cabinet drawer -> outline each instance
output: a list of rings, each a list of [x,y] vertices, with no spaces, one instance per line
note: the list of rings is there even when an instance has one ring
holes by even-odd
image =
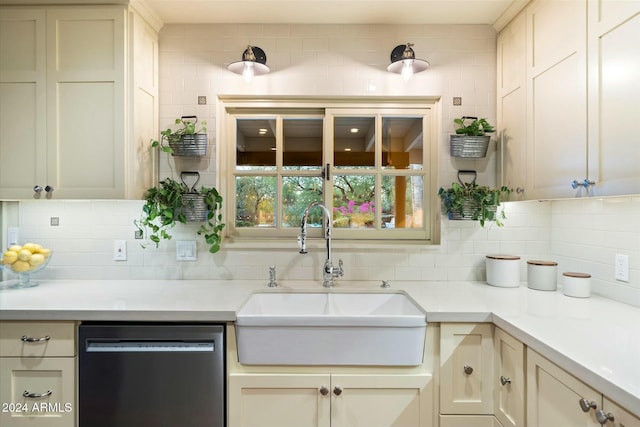
[[[0,425],[15,427],[31,426],[54,427],[73,427],[75,422],[75,357],[67,358],[1,358],[0,377]],[[31,397],[24,395],[29,393]],[[36,397],[41,394],[45,396]]]
[[[20,321],[10,322],[2,321],[0,325],[0,357],[27,357],[74,356],[76,352],[75,340],[76,336],[76,327],[75,322],[24,322]]]

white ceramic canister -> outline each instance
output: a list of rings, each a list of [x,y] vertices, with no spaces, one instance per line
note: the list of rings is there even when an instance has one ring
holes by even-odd
[[[555,291],[557,287],[556,285],[557,271],[557,262],[536,260],[529,260],[527,263],[527,283],[529,288],[537,290],[548,291]]]
[[[563,272],[563,292],[565,295],[573,297],[586,298],[590,297],[591,293],[591,275],[585,273],[575,272]]]
[[[487,283],[490,285],[500,287],[518,287],[520,283],[520,257],[511,255],[486,255],[486,271]]]

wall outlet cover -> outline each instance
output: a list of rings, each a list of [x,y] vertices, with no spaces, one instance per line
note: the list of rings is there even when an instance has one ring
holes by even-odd
[[[615,279],[620,281],[629,282],[629,256],[624,254],[616,254],[615,259],[614,272],[615,270]]]
[[[114,243],[114,261],[127,261],[126,241],[127,240],[115,240]]]

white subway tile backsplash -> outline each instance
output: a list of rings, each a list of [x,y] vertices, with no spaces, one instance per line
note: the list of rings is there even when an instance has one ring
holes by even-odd
[[[215,185],[216,101],[217,95],[408,96],[439,97],[442,101],[442,112],[439,181],[444,187],[457,180],[457,170],[469,168],[449,157],[448,134],[453,131],[452,118],[471,114],[495,120],[496,69],[495,65],[496,33],[490,25],[334,25],[245,24],[239,25],[165,25],[159,34],[160,128],[172,127],[175,117],[195,114],[209,122],[209,155],[203,159],[180,160],[162,154],[159,167],[163,176],[190,169],[201,170],[201,185]],[[593,274],[593,292],[640,307],[640,196],[505,203],[505,227],[489,224],[483,229],[476,222],[441,220],[441,244],[435,247],[408,246],[404,248],[336,249],[334,258],[344,258],[345,281],[411,280],[436,281],[485,280],[485,254],[509,253],[522,256],[522,280],[526,280],[526,259],[549,259],[559,262],[558,271],[583,271]],[[177,226],[172,241],[163,241],[158,249],[146,240],[135,240],[133,221],[140,216],[142,201],[83,201],[31,200],[19,202],[19,224],[23,241],[40,241],[54,248],[54,259],[41,276],[64,279],[268,279],[268,266],[276,265],[279,281],[304,280],[321,281],[322,249],[304,256],[297,253],[294,241],[290,250],[226,250],[212,256],[196,234],[197,226]],[[392,48],[412,41],[417,57],[431,62],[431,68],[407,81],[385,71]],[[248,43],[265,49],[272,74],[255,78],[250,85],[225,69],[228,63],[239,60]],[[180,263],[175,260],[175,239],[197,239],[198,261]],[[630,255],[630,283],[613,280],[613,262],[616,253]],[[495,145],[478,173],[479,184],[495,185]],[[129,259],[123,263],[111,260],[114,239],[126,239]],[[451,106],[453,96],[463,96],[463,106]],[[198,95],[207,95],[208,105],[196,105]],[[61,218],[59,227],[49,226],[52,215]],[[146,242],[148,249],[139,247]]]

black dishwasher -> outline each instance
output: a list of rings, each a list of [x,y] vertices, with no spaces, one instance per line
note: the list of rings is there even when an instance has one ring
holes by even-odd
[[[224,326],[219,324],[139,323],[96,323],[81,323],[79,330],[79,427],[225,427],[225,363]]]

